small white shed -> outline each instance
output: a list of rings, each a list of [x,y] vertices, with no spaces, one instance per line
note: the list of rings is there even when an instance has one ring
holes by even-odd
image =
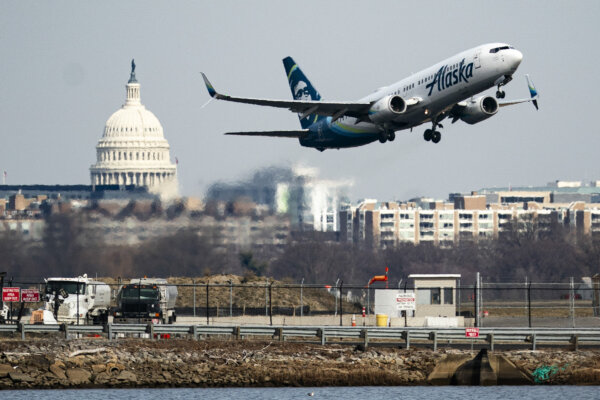
[[[456,293],[457,283],[461,279],[461,274],[412,274],[407,277],[413,279],[416,296],[416,304],[415,317],[456,317],[457,291]]]

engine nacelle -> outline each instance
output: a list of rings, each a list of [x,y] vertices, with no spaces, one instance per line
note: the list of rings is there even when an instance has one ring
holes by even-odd
[[[497,101],[494,97],[488,96],[483,96],[467,102],[467,105],[462,111],[459,116],[461,120],[469,124],[474,124],[482,121],[494,115],[498,112],[499,106]]]
[[[369,119],[375,123],[382,123],[393,120],[398,116],[406,112],[407,106],[405,101],[402,97],[395,95],[391,95],[382,98],[372,105],[369,111]]]

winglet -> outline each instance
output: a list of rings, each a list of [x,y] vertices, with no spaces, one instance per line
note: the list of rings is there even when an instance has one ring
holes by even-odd
[[[206,76],[203,72],[201,72],[202,76],[209,94],[210,96],[214,98],[217,94],[216,90],[214,88]]]
[[[533,83],[528,74],[525,75],[526,78],[531,97],[533,105],[535,106],[536,110],[539,110],[537,100],[539,96],[537,91]]]

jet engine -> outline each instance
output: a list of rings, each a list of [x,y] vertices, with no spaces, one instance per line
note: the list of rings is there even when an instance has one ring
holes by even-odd
[[[372,122],[377,123],[381,123],[393,120],[393,119],[402,114],[406,111],[407,107],[405,100],[401,97],[396,95],[390,95],[380,99],[374,104],[373,104],[369,110],[369,117]]]
[[[497,101],[494,97],[488,96],[482,96],[471,101],[468,101],[466,107],[461,110],[458,116],[461,120],[469,124],[474,124],[482,121],[494,115],[498,112],[499,106]]]

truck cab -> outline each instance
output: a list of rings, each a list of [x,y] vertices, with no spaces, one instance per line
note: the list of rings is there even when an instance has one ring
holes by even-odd
[[[161,308],[161,294],[158,285],[142,284],[127,284],[122,287],[117,296],[117,307],[113,313],[113,321],[116,323],[143,323],[156,322],[163,319],[163,311]]]

